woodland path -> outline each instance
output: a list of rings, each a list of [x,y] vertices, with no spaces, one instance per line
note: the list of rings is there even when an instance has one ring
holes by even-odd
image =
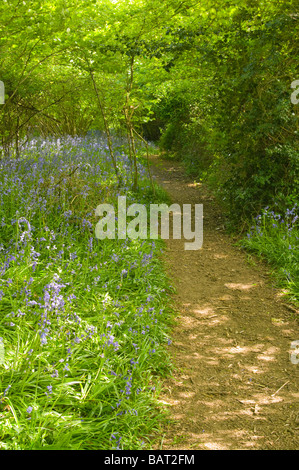
[[[289,450],[298,449],[299,409],[299,387],[298,374],[299,366],[290,361],[291,342],[299,339],[299,332],[294,313],[286,305],[263,263],[251,257],[235,246],[231,238],[224,231],[222,216],[214,200],[204,187],[194,183],[184,172],[179,163],[151,156],[153,174],[156,180],[169,194],[173,203],[190,204],[202,203],[204,207],[204,239],[202,249],[197,251],[184,251],[184,240],[168,240],[164,263],[177,293],[171,298],[178,315],[172,334],[170,350],[176,370],[164,384],[161,398],[170,408],[172,418],[164,432],[162,450],[251,450]]]

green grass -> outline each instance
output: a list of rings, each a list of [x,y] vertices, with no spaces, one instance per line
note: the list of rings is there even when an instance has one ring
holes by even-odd
[[[159,402],[161,378],[169,373],[172,366],[167,350],[173,315],[168,300],[170,290],[169,281],[164,273],[161,255],[164,246],[162,241],[140,240],[97,240],[94,235],[95,223],[94,209],[102,202],[116,204],[118,195],[126,195],[129,203],[135,202],[147,204],[162,201],[165,195],[158,187],[154,194],[144,171],[140,166],[140,185],[138,195],[130,190],[128,161],[124,154],[117,155],[124,182],[124,188],[118,188],[104,144],[92,139],[64,139],[60,142],[37,142],[23,149],[22,158],[18,163],[13,158],[2,162],[0,170],[0,218],[2,222],[0,248],[0,332],[2,352],[0,367],[0,449],[138,449],[151,448],[153,436],[157,436],[167,413]]]
[[[257,216],[254,223],[250,231],[241,243],[246,249],[260,256],[268,262],[273,268],[273,273],[279,286],[284,289],[286,296],[295,303],[299,303],[299,235],[298,212],[298,206],[296,205],[291,209],[286,211],[284,215],[278,214],[266,208],[261,215]]]

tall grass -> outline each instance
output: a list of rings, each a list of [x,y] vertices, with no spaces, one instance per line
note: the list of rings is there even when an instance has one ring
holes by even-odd
[[[261,214],[257,216],[246,238],[241,242],[243,246],[267,260],[273,268],[273,272],[280,286],[284,289],[286,294],[293,302],[299,302],[299,226],[298,222],[299,216],[297,203],[293,208],[286,210],[284,214],[276,213],[268,208],[264,209]]]
[[[160,256],[162,247],[161,241],[139,240],[99,240],[95,238],[95,208],[102,202],[115,203],[118,195],[125,195],[130,202],[148,203],[154,200],[144,167],[139,166],[140,182],[140,193],[135,195],[130,188],[130,164],[120,145],[116,153],[124,187],[118,188],[105,141],[94,137],[68,138],[59,139],[35,140],[24,146],[19,159],[12,157],[0,161],[0,335],[1,339],[0,372],[0,449],[141,449],[151,446],[151,437],[159,428],[164,412],[158,404],[159,377],[172,367],[167,352],[172,314],[167,301],[169,284],[163,272]]]

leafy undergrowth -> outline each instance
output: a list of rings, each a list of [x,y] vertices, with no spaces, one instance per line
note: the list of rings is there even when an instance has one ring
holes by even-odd
[[[292,302],[299,303],[299,242],[298,207],[296,203],[292,209],[286,209],[284,216],[266,208],[261,214],[256,217],[255,222],[247,236],[241,243],[249,250],[261,256],[273,266],[274,270],[273,274],[277,279],[280,286],[285,289],[285,293]]]
[[[169,330],[172,323],[172,313],[168,303],[169,284],[163,271],[160,256],[163,246],[161,241],[139,240],[99,240],[94,236],[96,223],[95,208],[102,202],[115,203],[118,195],[126,195],[129,202],[148,203],[153,201],[153,194],[144,169],[140,166],[140,191],[137,195],[130,191],[130,166],[127,158],[120,149],[117,156],[124,186],[118,189],[105,142],[94,138],[63,138],[65,139],[32,141],[24,147],[20,159],[5,159],[0,162],[0,218],[1,230],[0,253],[0,421],[0,449],[140,449],[152,446],[150,437],[158,431],[165,413],[158,403],[160,376],[168,373],[171,365],[167,350]]]

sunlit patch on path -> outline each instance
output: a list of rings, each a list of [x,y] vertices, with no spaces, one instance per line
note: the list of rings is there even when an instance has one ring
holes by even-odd
[[[153,172],[157,179],[169,193],[174,203],[185,204],[204,203],[204,240],[202,250],[186,253],[181,240],[169,240],[165,260],[166,265],[176,291],[172,299],[178,316],[170,348],[177,372],[165,383],[162,399],[165,405],[170,407],[172,419],[163,437],[163,449],[203,449],[207,450],[250,449],[296,449],[299,445],[297,439],[299,412],[298,365],[292,364],[290,357],[290,348],[293,340],[299,337],[298,328],[290,313],[278,296],[262,264],[251,266],[247,263],[245,254],[235,247],[224,231],[220,212],[203,185],[194,184],[189,181],[178,164],[155,159]]]

